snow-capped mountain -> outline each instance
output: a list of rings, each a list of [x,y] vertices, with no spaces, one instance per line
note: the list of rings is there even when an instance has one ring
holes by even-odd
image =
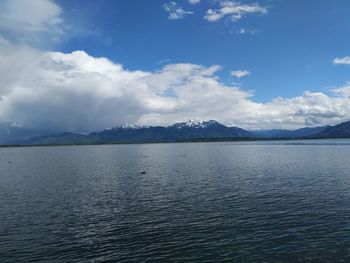
[[[173,125],[165,127],[161,126],[142,126],[127,124],[121,125],[111,129],[106,129],[99,132],[94,132],[87,135],[70,133],[65,133],[43,136],[30,139],[25,139],[16,141],[12,144],[27,144],[29,145],[36,144],[40,145],[45,144],[51,145],[70,144],[102,144],[125,143],[169,142],[219,140],[228,140],[250,138],[280,138],[302,138],[311,138],[318,137],[322,138],[345,137],[349,137],[349,122],[334,126],[328,127],[305,128],[292,131],[285,131],[277,133],[273,131],[265,131],[261,132],[253,131],[249,131],[236,127],[228,127],[214,120],[205,121],[189,120],[190,121],[176,123]]]
[[[120,125],[114,128],[117,129],[139,129],[143,127],[135,124],[133,124],[126,123],[121,125]]]
[[[218,122],[214,120],[204,121],[203,121],[192,119],[189,120],[184,122],[179,122],[167,127],[168,128],[172,127],[175,128],[181,129],[182,128],[204,128],[215,125],[223,125]],[[112,128],[108,128],[105,130],[109,130],[128,129],[134,129],[149,128],[153,126],[143,126],[135,124],[125,123]]]
[[[137,129],[146,128],[150,126],[143,126],[135,124],[126,123],[124,124],[123,124],[116,126],[112,128],[108,128],[104,129],[107,131],[116,130],[126,130]]]
[[[202,121],[190,119],[191,120],[185,121],[187,122],[182,122],[176,123],[169,127],[174,127],[179,129],[184,128],[204,128],[215,125],[223,125],[218,122],[214,120],[204,121]]]
[[[165,142],[187,141],[194,140],[203,140],[217,138],[237,138],[248,137],[251,135],[248,131],[235,127],[228,127],[213,120],[206,121],[188,120],[190,121],[176,123],[173,125],[165,127],[159,126],[142,126],[127,124],[121,125],[114,128],[104,130],[100,132],[94,132],[87,135],[80,135],[76,137],[76,143],[79,144],[120,143]],[[51,139],[56,144],[64,144],[66,135],[65,133],[62,137],[56,135],[52,136],[41,137],[40,140],[29,141],[32,144],[40,144],[42,142],[49,145]],[[71,143],[73,137],[71,133],[69,136],[69,143]]]

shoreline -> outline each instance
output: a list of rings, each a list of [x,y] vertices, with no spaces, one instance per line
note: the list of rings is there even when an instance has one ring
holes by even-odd
[[[160,141],[138,142],[117,142],[95,143],[81,143],[73,144],[75,143],[69,144],[10,144],[0,145],[0,148],[4,148],[27,147],[42,147],[63,146],[86,146],[109,145],[127,145],[150,144],[165,144],[188,143],[192,143],[215,142],[256,142],[263,141],[261,142],[268,141],[294,141],[317,140],[331,140],[350,139],[346,137],[342,138],[320,138],[314,137],[316,138],[201,138],[184,140],[172,141]]]

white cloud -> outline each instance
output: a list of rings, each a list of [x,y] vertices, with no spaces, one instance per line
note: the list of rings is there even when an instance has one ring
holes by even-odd
[[[350,65],[350,56],[346,56],[346,57],[339,58],[335,58],[333,61],[333,64],[338,65],[344,64],[346,65]]]
[[[12,87],[21,76],[23,72],[25,72],[30,69],[38,58],[40,56],[41,52],[35,50],[28,47],[18,47],[18,48],[5,39],[0,36],[0,76],[1,74],[0,83],[0,103],[4,94],[11,91]]]
[[[196,4],[200,3],[201,0],[189,0],[187,1],[191,4]]]
[[[341,87],[333,89],[332,90],[334,93],[342,97],[346,97],[350,98],[350,82],[348,82],[346,86]]]
[[[215,9],[208,9],[206,14],[204,17],[206,20],[212,22],[217,21],[225,17],[229,17],[233,21],[237,21],[241,19],[245,16],[249,14],[259,14],[263,15],[268,13],[268,8],[264,6],[262,6],[258,3],[247,4],[243,4],[235,0],[219,0],[219,7]]]
[[[254,101],[252,93],[237,86],[230,86],[222,83],[216,73],[221,67],[217,65],[209,67],[187,63],[164,65],[159,71],[132,71],[125,69],[121,65],[104,58],[93,57],[81,50],[66,54],[59,52],[44,52],[27,46],[42,40],[59,39],[64,32],[64,22],[61,15],[62,9],[51,0],[2,0],[0,6],[0,122],[10,122],[14,125],[33,129],[76,131],[84,132],[102,129],[124,123],[130,123],[154,125],[165,125],[188,119],[215,119],[227,125],[234,125],[249,129],[286,128],[290,129],[308,126],[334,124],[350,119],[350,84],[332,90],[332,94],[328,95],[320,92],[306,92],[299,97],[289,98],[277,98],[265,104]],[[206,17],[207,21],[216,21],[228,16],[233,20],[238,20],[249,14],[267,14],[267,8],[256,4],[242,4],[236,1],[219,0],[219,8],[208,11]],[[169,13],[169,19],[181,19],[194,12],[184,10],[174,2],[170,2],[162,7]],[[250,71],[238,70],[231,73],[235,77],[240,78],[249,75]],[[350,57],[335,58],[334,64],[350,64]],[[199,0],[188,0],[194,4]]]
[[[193,12],[191,11],[186,11],[175,2],[171,1],[172,2],[166,3],[163,6],[164,10],[168,12],[168,18],[171,20],[177,20],[182,19],[187,15],[193,14]]]
[[[237,78],[240,78],[248,76],[251,74],[250,71],[246,70],[238,70],[234,71],[231,71],[231,76],[233,76]]]
[[[4,36],[13,41],[34,43],[40,41],[43,36],[57,41],[63,33],[63,20],[61,16],[62,11],[60,7],[51,0],[2,0],[0,3],[0,30]]]
[[[215,73],[221,68],[217,66],[208,67],[192,64],[169,64],[157,71],[152,72],[127,70],[121,65],[104,58],[93,57],[80,50],[67,54],[59,52],[43,52],[3,42],[0,46],[0,87],[0,121],[8,121],[24,127],[51,130],[82,131],[98,130],[124,123],[130,123],[154,125],[165,125],[188,119],[215,119],[227,125],[234,125],[249,129],[262,128],[295,128],[338,123],[350,119],[350,90],[348,86],[333,90],[334,95],[329,95],[319,92],[305,92],[302,96],[291,98],[277,98],[267,103],[258,103],[254,101],[253,94],[238,87],[223,84]]]

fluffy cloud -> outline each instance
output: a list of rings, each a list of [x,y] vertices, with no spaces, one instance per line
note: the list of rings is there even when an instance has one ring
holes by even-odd
[[[338,123],[347,120],[350,116],[350,90],[349,86],[333,89],[334,95],[306,92],[301,96],[293,98],[278,98],[266,103],[258,103],[253,100],[253,94],[238,87],[229,86],[222,83],[215,73],[221,68],[215,65],[210,67],[192,64],[169,64],[157,71],[151,72],[126,70],[121,65],[104,58],[93,57],[80,50],[67,54],[59,52],[42,52],[0,41],[0,73],[2,77],[0,85],[0,121],[8,121],[24,127],[49,130],[86,131],[98,130],[124,123],[131,123],[153,125],[165,125],[192,118],[205,120],[215,119],[227,125],[234,125],[249,129],[262,128],[294,128]]]
[[[249,14],[259,14],[263,15],[268,13],[268,11],[267,7],[261,6],[261,5],[257,3],[247,4],[243,4],[235,0],[220,0],[219,3],[219,7],[215,9],[208,9],[206,14],[204,18],[209,21],[212,22],[217,21],[225,17],[229,17],[233,21],[237,21],[241,19],[245,16]]]
[[[231,71],[231,76],[233,76],[237,78],[240,78],[245,77],[250,75],[250,71],[246,70],[237,70],[235,71]]]
[[[49,37],[50,39],[57,40],[63,33],[63,20],[61,17],[61,8],[51,0],[4,0],[0,2],[0,31],[9,39],[13,41],[34,43],[39,41],[44,37]]]
[[[163,6],[164,10],[168,12],[168,18],[171,20],[177,20],[182,19],[187,15],[193,14],[193,12],[191,11],[186,11],[175,2],[171,1],[172,2],[166,3]]]
[[[342,64],[349,65],[350,65],[350,56],[345,57],[341,58],[336,58],[333,60],[333,64],[338,65]]]
[[[0,104],[2,99],[2,96],[11,91],[11,88],[18,79],[21,74],[29,69],[37,59],[37,58],[41,53],[35,50],[28,47],[17,47],[12,45],[5,39],[0,36],[0,72],[1,76],[0,81]]]

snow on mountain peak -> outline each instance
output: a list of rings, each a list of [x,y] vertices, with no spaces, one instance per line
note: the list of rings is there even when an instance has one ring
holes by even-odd
[[[122,124],[120,127],[120,128],[127,129],[136,129],[141,127],[139,126],[134,124],[124,123],[126,124]]]
[[[187,127],[194,128],[205,128],[211,125],[213,125],[220,124],[217,121],[213,120],[205,121],[201,121],[193,119],[191,119],[185,122],[180,122],[173,125],[174,127],[181,128]]]
[[[113,128],[107,128],[106,130],[124,129],[139,129],[144,127],[146,126],[141,126],[133,124],[125,123],[126,124],[122,124]]]
[[[188,121],[180,122],[174,124],[174,125],[168,127],[174,127],[179,129],[184,128],[206,128],[215,125],[220,125],[220,123],[214,120],[204,121],[202,121],[194,119],[189,119]],[[120,130],[135,129],[148,128],[153,126],[141,126],[134,124],[125,123],[125,124],[120,125],[113,128],[108,128],[105,130]]]

